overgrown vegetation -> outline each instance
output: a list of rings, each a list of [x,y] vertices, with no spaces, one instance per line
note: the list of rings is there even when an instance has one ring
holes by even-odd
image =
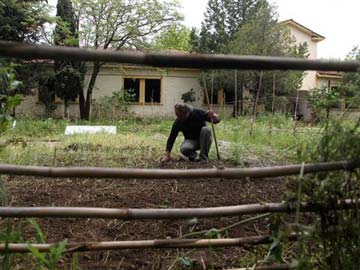
[[[16,128],[5,132],[3,136],[4,140],[11,138],[21,138],[28,143],[25,148],[20,144],[5,148],[0,157],[1,162],[18,164],[72,166],[70,165],[124,167],[155,167],[159,165],[158,160],[165,148],[166,140],[172,124],[172,120],[150,119],[127,119],[113,122],[111,118],[107,121],[95,122],[77,122],[75,124],[116,125],[118,134],[114,135],[99,134],[87,135],[64,136],[65,126],[72,123],[64,120],[54,120],[18,119]],[[298,127],[296,135],[292,133],[293,121],[288,117],[276,114],[274,117],[265,115],[259,116],[254,126],[253,134],[249,136],[249,128],[252,120],[247,117],[235,119],[224,119],[216,128],[221,153],[224,159],[230,163],[250,166],[271,164],[269,160],[274,163],[295,162],[296,158],[296,150],[299,144],[315,140],[319,137],[318,128],[304,125]],[[216,159],[215,147],[211,148],[210,157]],[[269,134],[269,121],[271,117],[273,132]],[[177,153],[178,147],[173,149]],[[180,143],[181,137],[176,142]]]
[[[297,269],[358,269],[360,265],[358,254],[360,250],[359,203],[360,186],[359,169],[354,170],[312,174],[299,176],[289,181],[287,200],[297,208],[301,202],[307,202],[320,206],[317,213],[310,215],[301,215],[298,211],[295,217],[289,219],[282,215],[274,216],[272,224],[273,242],[269,248],[270,259],[274,262],[287,263]],[[359,160],[360,149],[358,144],[354,143],[360,139],[360,121],[349,122],[330,120],[322,128],[322,135],[317,143],[311,142],[303,144],[298,148],[298,154],[299,162],[307,163],[346,160]],[[298,236],[297,242],[293,244],[288,237],[295,232]],[[346,203],[351,203],[348,207],[343,208]]]
[[[20,104],[21,100],[20,96],[18,94],[14,94],[14,91],[18,86],[21,83],[15,79],[15,74],[14,67],[12,63],[8,63],[0,60],[0,135],[8,128],[11,123],[12,119],[13,119],[11,115],[15,107]]]
[[[307,43],[297,44],[286,27],[278,22],[277,10],[268,1],[260,0],[239,0],[233,1],[209,0],[200,33],[193,29],[191,37],[192,49],[197,52],[208,53],[222,53],[238,55],[253,55],[286,56],[306,58],[308,54]],[[223,89],[225,93],[225,100],[234,104],[234,115],[241,115],[245,112],[243,104],[246,90],[252,97],[256,97],[257,103],[262,105],[266,111],[271,111],[272,107],[271,98],[274,86],[276,84],[276,95],[281,97],[292,95],[300,87],[304,73],[296,71],[280,72],[247,71],[239,70],[234,72],[227,70],[216,70],[212,71],[204,71],[200,83],[204,88],[204,80],[208,91]]]

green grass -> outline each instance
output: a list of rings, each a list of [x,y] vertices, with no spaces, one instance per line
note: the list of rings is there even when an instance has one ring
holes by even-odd
[[[15,128],[5,132],[0,140],[2,142],[12,140],[19,141],[23,140],[27,143],[12,143],[3,148],[0,152],[0,163],[52,166],[86,166],[125,167],[158,167],[160,159],[165,149],[166,141],[172,125],[173,120],[169,119],[130,119],[125,121],[121,120],[114,123],[110,121],[105,121],[93,123],[81,121],[73,122],[62,120],[45,119],[45,120],[24,118],[18,120]],[[229,118],[216,125],[216,134],[222,159],[241,166],[291,163],[297,161],[297,149],[302,145],[316,142],[319,137],[319,127],[310,127],[298,122],[294,133],[294,121],[283,115],[276,115],[272,117],[265,115],[259,115],[253,126],[253,131],[250,136],[250,128],[253,120],[249,117]],[[100,134],[64,136],[65,126],[70,125],[117,125],[117,135]],[[173,149],[173,156],[177,156],[182,139],[180,134]],[[216,155],[214,144],[210,152],[210,158],[215,159]],[[269,129],[271,121],[273,130],[270,135]]]

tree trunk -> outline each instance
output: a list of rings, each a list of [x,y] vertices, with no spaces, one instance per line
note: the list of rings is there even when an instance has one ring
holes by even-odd
[[[85,99],[84,94],[82,86],[80,90],[79,88],[79,107],[80,115],[80,119],[84,120],[86,119],[85,108]]]
[[[92,93],[95,85],[96,79],[101,67],[101,65],[98,61],[93,64],[93,68],[89,84],[87,88],[86,96],[85,98],[84,88],[84,84],[86,71],[85,64],[80,68],[81,76],[80,82],[78,87],[79,97],[79,103],[80,119],[85,120],[90,120],[91,116],[91,107]]]
[[[244,101],[243,97],[244,87],[245,87],[244,84],[243,82],[243,84],[240,91],[240,107],[239,105],[240,109],[239,108],[240,112],[240,115],[244,115]]]
[[[92,94],[95,84],[97,76],[100,70],[101,65],[98,61],[93,64],[93,68],[89,84],[87,90],[85,103],[84,110],[84,119],[89,120],[90,120],[91,116],[91,110]]]
[[[80,63],[80,64],[78,69],[80,73],[80,76],[79,81],[77,85],[79,96],[79,105],[80,119],[84,120],[86,119],[85,108],[85,101],[84,90],[84,86],[86,70],[86,63],[84,62]]]
[[[69,101],[70,100],[66,99],[64,101],[64,119],[69,119]]]
[[[234,97],[234,117],[236,118],[238,115],[238,97],[237,93],[238,95],[237,79],[237,70],[235,70],[234,78],[235,82]]]
[[[252,115],[252,120],[250,130],[250,135],[251,135],[253,130],[253,126],[255,121],[257,110],[256,112],[258,102],[260,95],[260,94],[262,83],[263,72],[261,70],[260,74],[258,86],[258,89],[255,101],[254,100]]]

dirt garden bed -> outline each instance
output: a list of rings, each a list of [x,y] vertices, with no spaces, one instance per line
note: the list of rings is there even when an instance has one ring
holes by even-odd
[[[18,176],[6,176],[5,181],[11,206],[70,206],[124,208],[165,208],[206,207],[225,206],[250,203],[269,202],[278,202],[282,200],[285,187],[285,178],[267,179],[193,179],[181,180],[169,179],[163,180],[151,179],[147,180],[97,179],[58,179]],[[69,242],[97,241],[134,240],[177,238],[191,232],[225,227],[246,218],[247,217],[233,217],[192,220],[129,221],[97,219],[37,219],[47,237],[47,242],[57,242],[67,238]],[[168,269],[173,264],[173,269],[181,269],[180,264],[174,264],[178,256],[183,256],[188,250],[154,249],[150,250],[135,250],[88,252],[79,254],[80,269]],[[203,249],[193,252],[189,256],[196,264],[198,269],[209,268],[211,264],[216,269],[239,267],[240,258],[245,254],[244,248]],[[239,237],[257,235],[269,232],[263,220],[247,225],[239,226],[229,231],[224,237]],[[220,166],[225,165],[214,160],[207,164],[191,163],[175,160],[161,167],[166,168],[191,168]],[[65,259],[61,262],[64,269],[69,269],[70,259]],[[33,232],[25,230],[24,235],[25,239],[32,239]],[[205,236],[196,236],[203,239]]]

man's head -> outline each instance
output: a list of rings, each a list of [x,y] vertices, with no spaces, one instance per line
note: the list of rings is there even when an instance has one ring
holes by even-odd
[[[191,106],[185,103],[178,103],[174,105],[175,111],[175,113],[177,117],[177,119],[181,121],[185,121],[187,119],[191,112],[192,108]]]

